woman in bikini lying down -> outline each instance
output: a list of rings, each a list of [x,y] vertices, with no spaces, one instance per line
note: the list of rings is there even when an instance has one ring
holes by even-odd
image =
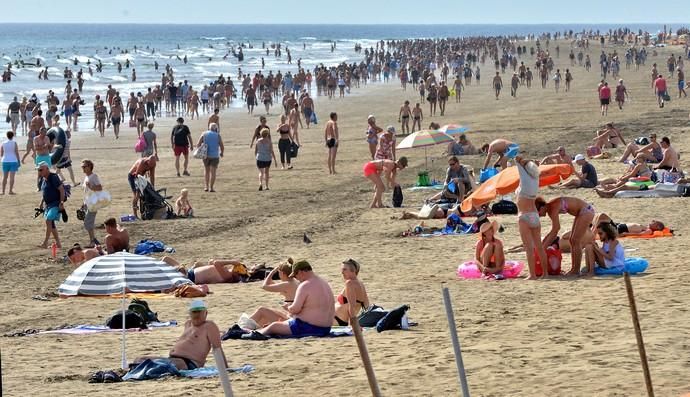
[[[341,273],[345,282],[344,290],[336,297],[335,308],[335,312],[334,325],[346,326],[349,325],[349,319],[353,317],[357,317],[362,310],[366,310],[370,305],[369,299],[364,285],[357,277],[360,270],[360,266],[358,262],[353,259],[348,259],[341,264]]]

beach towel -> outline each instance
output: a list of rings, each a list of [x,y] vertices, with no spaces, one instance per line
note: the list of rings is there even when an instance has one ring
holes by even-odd
[[[433,184],[435,185],[425,186],[414,186],[406,189],[406,190],[411,191],[435,190],[443,190],[444,186],[443,184]]]
[[[123,381],[136,380],[144,380],[157,379],[168,376],[173,376],[193,378],[198,379],[218,376],[218,371],[216,367],[204,367],[191,370],[179,370],[171,363],[169,359],[162,358],[160,359],[146,359],[122,377]],[[255,370],[253,365],[246,364],[237,368],[228,368],[226,372],[235,373],[249,373]]]
[[[655,231],[651,234],[643,235],[634,235],[620,236],[617,238],[626,238],[649,239],[654,238],[669,237],[673,237],[674,235],[670,228],[664,228],[663,230],[659,231]]]
[[[79,335],[114,332],[121,333],[122,329],[112,329],[104,325],[80,325],[73,327],[60,329],[43,331],[38,332],[38,334],[60,334]],[[162,322],[153,322],[146,325],[151,329],[177,326],[177,322],[173,320],[172,321]],[[143,332],[148,331],[135,328],[126,329],[127,332]]]
[[[209,367],[205,367],[199,368],[192,370],[179,370],[180,375],[184,377],[199,379],[208,378],[218,376],[219,373],[216,367],[211,366]],[[226,372],[235,373],[249,373],[254,371],[255,367],[249,364],[244,364],[243,366],[235,368],[228,368]]]

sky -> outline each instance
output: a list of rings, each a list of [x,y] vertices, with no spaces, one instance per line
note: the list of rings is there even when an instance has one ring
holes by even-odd
[[[242,0],[207,0],[195,1],[167,0],[126,0],[82,2],[51,0],[33,0],[29,1],[11,1],[0,14],[0,23],[25,23],[48,22],[71,23],[166,23],[217,24],[261,23],[270,24],[438,24],[482,24],[609,23],[622,25],[636,23],[687,24],[690,19],[690,9],[684,1],[674,0],[657,3],[641,0],[608,1],[600,0],[581,0],[556,2],[543,0],[494,0],[485,2],[461,0],[434,0],[429,2],[414,0],[347,0],[338,2],[326,0]],[[652,7],[656,8],[657,12],[649,12]]]

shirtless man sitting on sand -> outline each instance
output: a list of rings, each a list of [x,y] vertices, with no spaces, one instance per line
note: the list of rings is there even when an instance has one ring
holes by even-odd
[[[670,140],[668,137],[663,137],[660,144],[663,153],[662,158],[659,164],[654,168],[658,169],[670,171],[680,171],[679,156],[675,149],[671,147]]]
[[[572,157],[567,154],[566,150],[563,146],[559,146],[554,154],[548,155],[541,160],[540,164],[567,164],[572,165],[573,161]]]
[[[482,169],[486,169],[488,166],[494,153],[498,154],[499,157],[494,165],[495,168],[499,166],[503,169],[506,168],[508,159],[505,155],[505,152],[508,150],[509,146],[514,144],[514,143],[505,139],[496,139],[489,144],[485,144],[482,148],[482,152],[486,153],[486,158]]]
[[[306,261],[299,261],[293,265],[291,276],[300,281],[293,304],[284,303],[283,307],[292,317],[286,321],[274,322],[263,328],[249,333],[249,339],[263,340],[272,335],[313,336],[327,336],[330,332],[335,314],[335,301],[333,293],[328,283],[314,273],[310,264]]]
[[[205,263],[197,261],[188,269],[187,269],[172,257],[164,256],[161,260],[179,271],[192,282],[198,285],[205,284],[228,283],[236,283],[240,281],[241,277],[239,273],[227,269],[226,266],[231,265],[241,265],[241,262],[237,260],[229,260],[211,259]]]
[[[168,359],[178,370],[191,370],[204,367],[208,355],[211,349],[220,349],[225,362],[225,366],[227,369],[227,360],[222,349],[219,329],[215,323],[207,320],[207,307],[203,300],[198,299],[191,302],[189,310],[190,318],[185,324],[184,330],[181,336],[175,343],[174,347],[170,350]],[[145,356],[136,359],[134,363],[137,364],[147,359],[160,359],[163,357],[157,357]]]
[[[104,223],[106,231],[105,243],[107,252],[110,253],[125,251],[129,252],[130,248],[129,241],[129,235],[127,230],[119,225],[118,224],[115,218],[108,218]]]

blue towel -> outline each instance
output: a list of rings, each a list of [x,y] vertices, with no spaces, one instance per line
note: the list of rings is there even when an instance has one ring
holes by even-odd
[[[140,241],[137,245],[135,249],[134,253],[140,255],[148,255],[152,253],[162,252],[166,252],[171,253],[175,252],[174,248],[166,246],[162,241],[153,240],[149,240],[145,239]]]

